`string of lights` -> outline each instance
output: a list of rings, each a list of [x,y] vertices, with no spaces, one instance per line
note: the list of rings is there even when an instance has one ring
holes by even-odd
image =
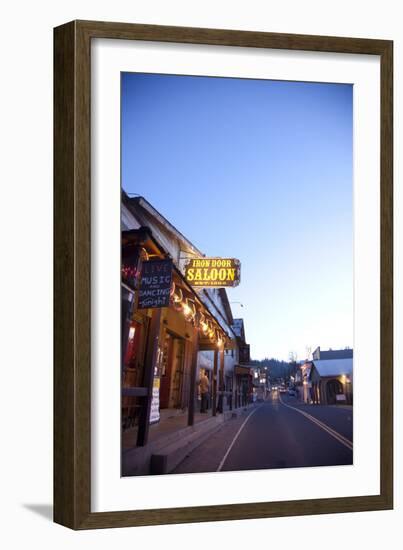
[[[206,337],[207,337],[220,348],[224,346],[226,339],[225,335],[222,330],[218,329],[215,322],[211,319],[207,319],[206,315],[199,309],[199,310],[194,302],[183,296],[182,289],[173,283],[171,291],[171,304],[176,311],[182,312],[187,322],[191,323]]]

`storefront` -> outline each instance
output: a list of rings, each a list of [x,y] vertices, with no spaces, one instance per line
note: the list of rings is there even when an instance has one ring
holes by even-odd
[[[352,405],[353,399],[353,358],[312,360],[312,366],[309,376],[309,381],[311,385],[311,402],[326,405]]]
[[[253,379],[252,368],[244,366],[237,365],[235,368],[236,385],[235,400],[235,407],[242,407],[247,405],[251,402],[252,398],[253,390]]]
[[[232,258],[207,258],[179,231],[143,197],[130,198],[122,192],[122,417],[122,450],[127,451],[136,447],[144,447],[160,433],[166,433],[174,425],[181,429],[216,415],[247,404],[250,400],[251,386],[249,369],[244,366],[249,360],[249,347],[246,343],[242,319],[233,319],[232,313],[225,287],[240,284],[240,261]],[[207,375],[208,383],[202,382],[208,387],[207,406],[205,411],[206,395],[202,405],[200,383],[202,374]]]
[[[162,417],[179,412],[187,414],[187,424],[192,426],[199,403],[198,384],[202,368],[206,372],[210,381],[210,412],[214,415],[222,409],[227,385],[231,387],[225,375],[224,362],[225,349],[232,349],[234,345],[229,334],[186,281],[177,267],[171,262],[171,279],[168,304],[157,308],[152,302],[151,292],[144,297],[140,284],[144,267],[157,260],[165,261],[167,254],[152,236],[150,231],[142,227],[138,229],[123,232],[122,297],[122,430],[136,429],[136,437],[131,439],[129,445],[143,446],[147,443],[150,423],[159,422]],[[201,367],[200,358],[203,353],[212,359]],[[125,263],[127,257],[131,263]]]

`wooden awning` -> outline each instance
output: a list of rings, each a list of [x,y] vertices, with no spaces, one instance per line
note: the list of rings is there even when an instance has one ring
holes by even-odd
[[[148,254],[151,258],[156,257],[166,258],[171,257],[163,248],[159,242],[153,236],[151,230],[147,227],[141,227],[137,229],[125,231],[122,231],[122,244],[124,247],[131,246],[140,246],[145,249]],[[185,279],[183,275],[177,266],[173,264],[174,271],[173,274],[173,280],[177,288],[180,288],[184,297],[190,300],[197,305],[209,321],[211,321],[226,338],[231,339],[226,329],[222,326],[220,322]],[[204,349],[211,349],[215,348],[213,344],[209,347],[210,340],[206,339]],[[224,346],[228,349],[232,348],[232,344]],[[203,349],[203,344],[200,348]]]

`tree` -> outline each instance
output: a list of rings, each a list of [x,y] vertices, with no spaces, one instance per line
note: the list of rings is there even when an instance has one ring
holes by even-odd
[[[280,360],[273,358],[266,358],[261,360],[252,360],[251,365],[258,368],[267,368],[267,371],[270,378],[271,383],[275,383],[280,380],[286,380],[290,375],[289,371],[290,367],[289,362]]]

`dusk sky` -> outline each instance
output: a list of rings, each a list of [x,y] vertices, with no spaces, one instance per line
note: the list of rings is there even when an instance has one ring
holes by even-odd
[[[353,182],[352,115],[353,89],[351,85],[240,79],[122,73],[122,185],[126,192],[142,195],[207,256],[237,257],[242,263],[240,286],[228,290],[229,302],[241,302],[244,307],[232,303],[233,317],[243,317],[253,360],[268,357],[288,360],[290,351],[297,353],[298,359],[306,359],[306,349],[353,347]]]

